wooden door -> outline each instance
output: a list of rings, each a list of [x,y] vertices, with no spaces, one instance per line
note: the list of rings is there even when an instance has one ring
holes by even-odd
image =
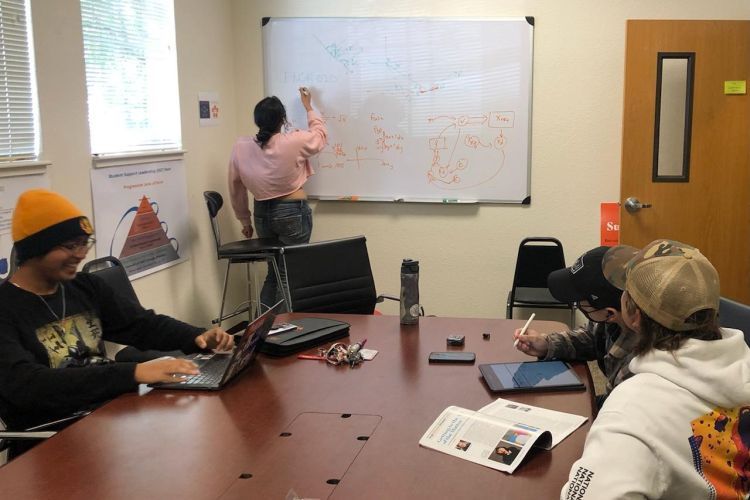
[[[750,21],[673,21],[629,20],[627,26],[621,181],[621,242],[640,247],[658,238],[669,238],[695,245],[709,258],[720,274],[722,295],[746,303],[750,303],[750,100],[747,95],[725,94],[725,81],[750,81]],[[692,113],[690,132],[687,179],[654,181],[654,146],[660,142],[655,138],[657,99],[657,63],[660,53],[693,54]],[[624,207],[629,196],[651,206],[631,213]]]

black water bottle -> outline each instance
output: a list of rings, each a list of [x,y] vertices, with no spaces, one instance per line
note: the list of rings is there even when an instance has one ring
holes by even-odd
[[[419,291],[418,287],[419,275],[419,262],[411,259],[404,259],[401,266],[400,312],[400,324],[417,324],[419,319]]]

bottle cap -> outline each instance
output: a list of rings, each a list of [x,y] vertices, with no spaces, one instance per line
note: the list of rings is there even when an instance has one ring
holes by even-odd
[[[407,259],[403,259],[402,265],[402,269],[407,269],[412,272],[418,272],[419,270],[419,261],[417,260]]]

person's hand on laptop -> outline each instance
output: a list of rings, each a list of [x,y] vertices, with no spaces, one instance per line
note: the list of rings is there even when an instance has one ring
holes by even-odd
[[[134,378],[139,383],[150,384],[160,382],[178,382],[190,375],[195,375],[199,373],[197,365],[189,360],[170,357],[164,357],[137,364],[135,369]]]
[[[202,349],[211,349],[217,351],[231,351],[234,347],[234,337],[225,332],[222,328],[217,326],[203,333],[195,338],[195,342],[198,347]]]
[[[548,349],[548,342],[545,335],[531,329],[527,329],[524,335],[520,335],[521,329],[516,329],[514,333],[514,338],[518,340],[517,349],[531,356],[542,357],[546,356]]]

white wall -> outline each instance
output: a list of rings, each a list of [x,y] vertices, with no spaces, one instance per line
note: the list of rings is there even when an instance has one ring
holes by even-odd
[[[233,44],[231,33],[231,7],[228,1],[177,0],[175,4],[176,31],[181,105],[182,131],[189,201],[192,257],[189,261],[135,281],[134,286],[143,304],[184,320],[206,325],[218,312],[223,272],[217,262],[202,192],[207,189],[224,190],[228,155],[236,133]],[[91,168],[79,0],[31,0],[42,133],[41,159],[52,162],[50,169],[52,188],[71,198],[86,213],[93,213],[89,175]],[[199,91],[218,91],[222,103],[223,121],[220,126],[199,128],[197,113],[197,97]],[[239,295],[241,287],[235,287],[235,295]]]
[[[400,260],[405,257],[420,259],[420,293],[427,312],[444,316],[504,317],[506,295],[511,284],[518,243],[526,236],[555,236],[563,242],[568,263],[588,249],[599,245],[599,203],[619,200],[619,183],[626,19],[634,18],[750,18],[750,3],[740,0],[707,3],[701,0],[621,1],[581,0],[497,0],[456,2],[452,0],[371,1],[331,0],[321,2],[233,0],[237,68],[238,130],[243,134],[255,132],[250,113],[256,101],[263,96],[260,19],[264,16],[449,16],[482,17],[535,16],[532,133],[531,206],[353,203],[329,201],[314,203],[314,241],[362,233],[367,236],[378,292],[398,292]],[[381,307],[384,312],[396,312],[396,305]]]
[[[202,197],[203,190],[212,189],[226,194],[226,163],[235,135],[253,133],[251,108],[263,96],[260,19],[265,16],[535,16],[531,206],[453,206],[413,204],[314,202],[314,241],[358,234],[366,234],[378,291],[397,293],[400,260],[407,256],[421,260],[421,296],[428,313],[449,316],[504,317],[504,300],[511,282],[518,242],[527,235],[551,235],[563,240],[568,261],[598,243],[599,202],[619,199],[619,184],[625,20],[631,18],[685,18],[750,19],[750,4],[745,0],[728,0],[708,3],[702,0],[566,0],[445,1],[339,0],[308,2],[289,0],[175,0],[175,10],[182,121],[192,237],[192,260],[133,282],[143,304],[188,321],[205,325],[218,311],[223,268],[217,263]],[[91,166],[78,0],[31,0],[43,138],[41,159],[51,161],[52,187],[73,199],[88,214],[92,210],[89,174]],[[199,91],[219,91],[224,119],[220,127],[198,128],[196,99]],[[239,226],[226,212],[221,220],[227,238],[240,238]],[[239,267],[231,295],[234,303],[243,297]],[[396,305],[384,305],[380,310],[395,314]]]

